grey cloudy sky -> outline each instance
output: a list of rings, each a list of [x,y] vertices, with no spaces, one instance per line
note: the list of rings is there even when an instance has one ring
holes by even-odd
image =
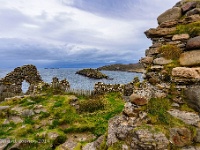
[[[0,0],[0,61],[1,59],[0,67],[6,68],[11,67],[15,67],[31,63],[40,67],[82,67],[91,65],[91,67],[96,66],[113,63],[134,63],[144,56],[144,52],[152,42],[144,36],[144,31],[152,27],[156,27],[157,23],[156,19],[159,14],[172,7],[179,0],[94,0]]]

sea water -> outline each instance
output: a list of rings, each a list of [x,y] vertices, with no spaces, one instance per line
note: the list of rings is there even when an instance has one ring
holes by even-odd
[[[125,84],[130,82],[133,81],[134,77],[138,77],[141,81],[142,79],[142,74],[140,73],[127,72],[117,71],[100,71],[103,73],[109,76],[110,79],[93,79],[76,74],[76,71],[81,70],[78,68],[61,68],[57,69],[38,69],[38,71],[41,76],[43,81],[51,84],[53,76],[54,77],[58,77],[59,80],[67,79],[69,81],[71,89],[77,89],[92,90],[94,87],[95,83],[100,82],[102,82],[108,84]],[[6,77],[5,76],[6,74],[12,71],[12,69],[1,69],[0,72],[0,78]],[[28,83],[24,82],[23,83],[22,87],[23,91],[26,91],[28,88]]]

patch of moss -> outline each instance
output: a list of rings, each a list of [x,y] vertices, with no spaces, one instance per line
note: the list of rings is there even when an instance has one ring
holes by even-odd
[[[188,24],[185,25],[181,24],[183,25],[178,25],[176,28],[175,34],[182,34],[186,33],[190,35],[190,37],[194,37],[200,35],[200,21],[196,22],[195,22]]]
[[[168,45],[163,45],[159,50],[159,52],[163,54],[163,57],[167,58],[165,59],[170,59],[175,60],[179,58],[181,53],[182,53],[181,49],[178,47],[174,45],[166,44]]]
[[[113,144],[113,145],[108,148],[108,150],[121,150],[122,148],[122,146],[124,143],[120,141]]]
[[[186,104],[182,104],[180,108],[181,111],[194,112],[196,112]]]
[[[149,114],[151,118],[153,123],[167,124],[171,123],[169,122],[170,120],[170,116],[167,112],[171,107],[171,103],[168,99],[162,98],[154,98],[150,99],[150,100],[148,104],[148,114]]]

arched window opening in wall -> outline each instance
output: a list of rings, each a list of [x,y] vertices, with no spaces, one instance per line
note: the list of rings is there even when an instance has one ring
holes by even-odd
[[[24,94],[28,91],[30,84],[24,80],[22,83],[22,91]]]

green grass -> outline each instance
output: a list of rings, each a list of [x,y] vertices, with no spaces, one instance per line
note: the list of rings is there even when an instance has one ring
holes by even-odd
[[[41,135],[47,132],[55,131],[62,135],[66,135],[69,133],[74,133],[89,132],[95,134],[97,137],[103,134],[107,131],[108,124],[108,120],[114,116],[122,112],[124,105],[124,101],[119,93],[110,93],[96,97],[78,96],[78,103],[80,106],[80,110],[78,111],[70,105],[70,95],[54,95],[51,93],[47,93],[37,97],[37,95],[16,100],[10,100],[6,102],[1,103],[2,106],[6,106],[8,105],[12,108],[17,106],[25,109],[30,108],[34,110],[35,106],[42,105],[48,112],[41,112],[31,117],[22,117],[23,121],[22,123],[18,123],[16,124],[12,122],[7,125],[2,125],[6,117],[0,118],[0,138],[21,139],[32,139],[36,140],[45,139],[48,137],[39,136],[38,138],[38,134]],[[48,149],[52,149],[50,145],[57,144],[50,142],[42,144],[35,144],[30,148],[25,147],[24,149],[42,149],[46,150]],[[42,122],[47,122],[47,124],[43,125]],[[37,125],[39,128],[35,128]]]
[[[170,109],[171,105],[171,104],[168,99],[160,98],[161,99],[155,98],[153,98],[149,101],[148,106],[148,113],[152,119],[154,123],[165,124],[167,124],[168,126],[170,119],[170,115],[166,112]]]
[[[176,46],[167,44],[168,45],[163,45],[159,50],[159,52],[163,54],[163,57],[167,58],[165,59],[170,59],[175,60],[179,58],[181,53],[182,53],[181,49]]]
[[[194,37],[200,35],[200,21],[196,22],[194,22],[189,24],[183,25],[178,25],[176,28],[175,34],[185,34],[186,33],[190,35],[190,37]]]

